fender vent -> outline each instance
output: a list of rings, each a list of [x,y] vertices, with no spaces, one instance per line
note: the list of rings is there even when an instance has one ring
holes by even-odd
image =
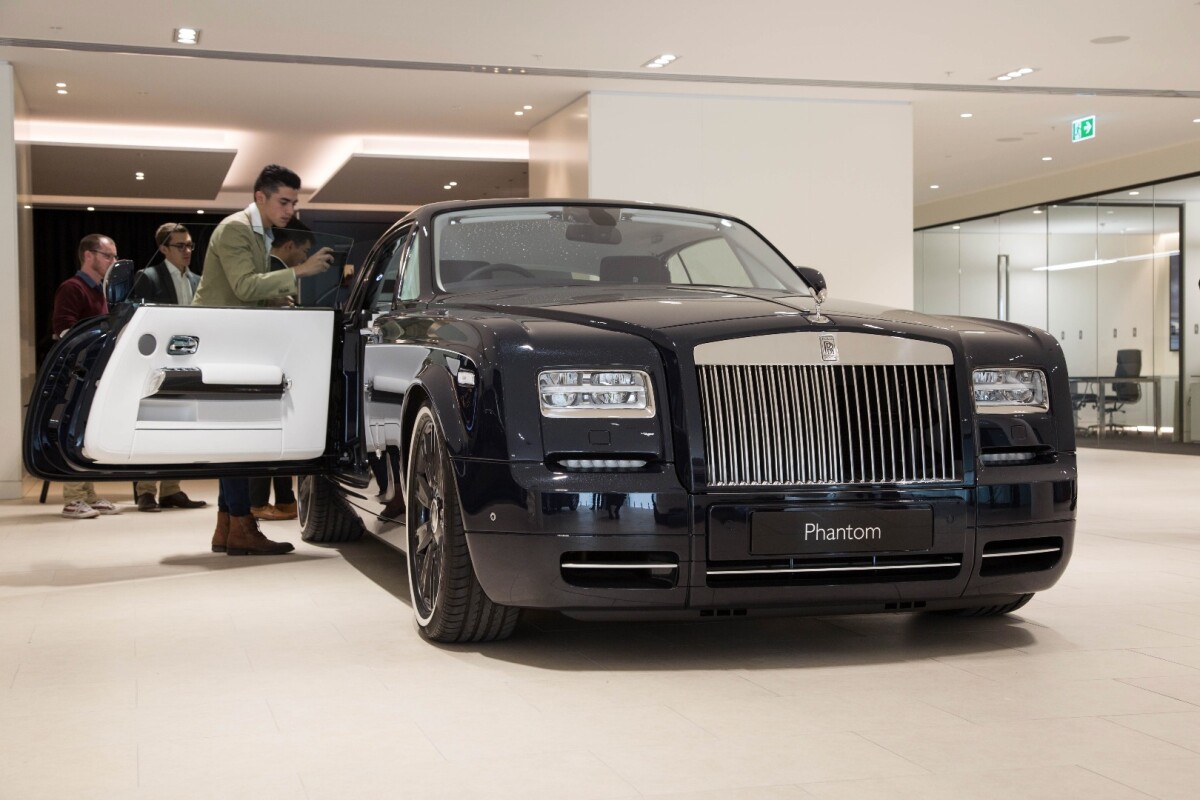
[[[1061,561],[1063,550],[1063,541],[1059,536],[1045,538],[996,541],[986,544],[983,551],[980,576],[999,576],[1041,571],[1054,568]]]
[[[675,587],[678,582],[679,560],[676,554],[667,552],[622,551],[584,552],[564,553],[561,560],[561,576],[568,585],[590,588],[645,588],[662,589]]]

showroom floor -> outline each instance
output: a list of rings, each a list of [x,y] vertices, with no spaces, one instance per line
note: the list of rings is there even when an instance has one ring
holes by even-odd
[[[633,798],[1061,798],[1194,798],[1200,776],[1200,458],[1085,449],[1081,454],[1081,512],[1074,561],[1059,585],[1007,619],[963,620],[902,615],[672,623],[582,623],[547,614],[529,615],[510,642],[437,648],[420,640],[410,620],[402,556],[373,540],[332,550],[299,544],[295,554],[272,558],[232,558],[207,552],[213,510],[134,513],[125,483],[109,485],[127,508],[121,516],[71,522],[58,516],[57,496],[39,506],[32,481],[25,500],[0,503],[0,798]],[[299,542],[293,523],[269,523],[267,534]],[[184,482],[191,494],[214,500],[215,483]]]

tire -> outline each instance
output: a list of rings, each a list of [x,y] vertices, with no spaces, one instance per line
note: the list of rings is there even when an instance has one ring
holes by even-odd
[[[366,532],[363,524],[346,499],[329,479],[319,475],[306,475],[299,482],[297,492],[298,516],[301,529],[301,537],[304,541],[314,543],[336,543],[356,541]]]
[[[520,610],[491,602],[480,586],[472,564],[463,526],[455,482],[444,438],[430,406],[426,404],[419,409],[413,427],[407,472],[406,549],[410,590],[415,619],[421,634],[429,640],[445,643],[494,641],[510,637],[517,623]]]
[[[998,616],[1010,613],[1019,609],[1025,605],[1034,597],[1033,592],[1017,597],[1009,603],[986,606],[947,610],[941,613],[946,615],[965,618],[972,617],[989,617]]]

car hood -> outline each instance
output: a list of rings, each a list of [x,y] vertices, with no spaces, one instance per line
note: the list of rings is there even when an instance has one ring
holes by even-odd
[[[1010,334],[1026,330],[1002,321],[928,315],[908,310],[848,301],[827,301],[819,310],[830,322],[814,322],[812,318],[818,307],[813,297],[791,291],[716,287],[656,286],[641,287],[624,285],[616,287],[581,287],[497,290],[492,292],[458,295],[443,301],[450,305],[529,319],[550,319],[610,330],[623,330],[652,338],[664,334],[674,338],[713,338],[692,327],[719,325],[725,336],[739,329],[744,333],[771,332],[783,329],[867,329],[886,335],[915,335],[932,338],[958,338],[958,334]]]

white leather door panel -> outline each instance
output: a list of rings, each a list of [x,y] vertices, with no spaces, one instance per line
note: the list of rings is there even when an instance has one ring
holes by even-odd
[[[97,383],[85,430],[83,454],[99,464],[137,465],[300,460],[317,457],[325,451],[329,402],[334,313],[328,309],[220,308],[147,305],[139,308],[119,335],[112,356]]]

